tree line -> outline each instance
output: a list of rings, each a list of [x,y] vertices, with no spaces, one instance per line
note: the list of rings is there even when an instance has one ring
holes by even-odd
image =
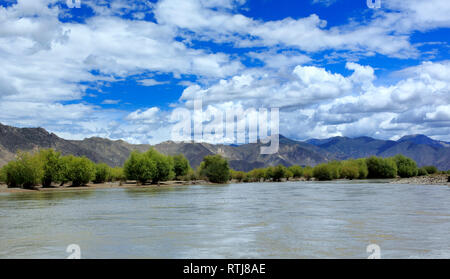
[[[281,165],[254,169],[248,172],[236,171],[230,168],[227,160],[219,155],[213,155],[205,156],[199,167],[195,170],[191,168],[189,162],[184,155],[166,156],[152,148],[145,152],[133,151],[122,167],[111,167],[104,163],[95,163],[85,157],[77,157],[72,155],[64,156],[52,149],[43,149],[33,153],[19,151],[15,159],[0,169],[0,182],[4,182],[10,187],[33,188],[38,185],[49,187],[56,184],[61,186],[70,182],[72,186],[78,186],[85,185],[91,182],[96,183],[112,182],[132,180],[142,185],[148,183],[156,184],[162,181],[167,181],[175,179],[184,181],[197,180],[205,180],[215,183],[225,183],[231,180],[245,182],[278,181],[303,178],[309,180],[313,178],[317,180],[350,179],[381,178],[410,177],[437,173],[438,169],[433,166],[418,168],[416,162],[410,158],[400,155],[388,158],[383,158],[374,156],[367,158],[333,161],[317,165],[313,167],[309,166],[304,167],[295,165],[288,167]]]

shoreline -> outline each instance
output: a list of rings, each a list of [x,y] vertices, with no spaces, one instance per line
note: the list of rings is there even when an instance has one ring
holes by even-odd
[[[173,181],[165,181],[158,184],[137,185],[136,182],[126,182],[121,184],[120,182],[109,182],[97,184],[92,183],[84,186],[72,186],[68,185],[62,186],[55,186],[46,188],[38,187],[34,189],[8,188],[6,184],[0,184],[0,193],[25,193],[48,192],[58,191],[89,190],[115,188],[151,188],[177,186],[200,185],[218,185],[204,180],[184,181],[175,180]],[[392,179],[388,184],[405,184],[428,185],[437,185],[450,186],[450,182],[448,182],[448,175],[440,174],[435,174],[433,175],[421,176],[417,177]],[[298,178],[296,179],[284,180],[279,182],[318,182],[314,179],[308,181],[304,178]],[[256,183],[254,182],[240,182],[232,179],[229,183],[243,184],[248,183]],[[332,181],[340,181],[348,179],[339,179],[335,180],[329,180]],[[358,179],[353,180],[348,180],[349,181],[358,181]],[[271,182],[269,181],[265,181],[260,183]]]
[[[68,185],[60,186],[56,186],[44,188],[39,186],[34,189],[12,188],[8,188],[6,184],[0,184],[0,193],[26,193],[49,192],[57,191],[86,190],[104,189],[113,188],[152,188],[174,186],[199,185],[215,185],[207,181],[201,180],[197,180],[195,181],[165,181],[158,184],[154,184],[138,185],[134,182],[123,183],[122,185],[118,182],[109,182],[96,184],[92,183],[88,184],[84,186],[72,186]]]
[[[449,175],[447,174],[433,174],[431,175],[421,176],[406,178],[399,178],[395,179],[390,183],[399,184],[410,184],[429,185],[439,185],[450,186],[450,182],[448,182],[448,179]]]

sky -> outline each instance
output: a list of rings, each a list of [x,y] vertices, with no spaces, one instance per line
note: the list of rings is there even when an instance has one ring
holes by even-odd
[[[193,99],[201,98],[205,109],[213,107],[219,109],[279,108],[280,114],[280,133],[287,137],[300,140],[338,136],[368,136],[381,139],[396,139],[407,134],[424,134],[437,139],[450,141],[450,0],[378,0],[381,8],[370,8],[366,0],[161,0],[157,1],[101,0],[81,0],[78,8],[76,1],[36,0],[0,0],[0,123],[21,127],[42,127],[66,139],[81,139],[94,136],[125,140],[131,143],[157,143],[171,139],[171,128],[175,124],[171,113],[178,108],[192,108]]]

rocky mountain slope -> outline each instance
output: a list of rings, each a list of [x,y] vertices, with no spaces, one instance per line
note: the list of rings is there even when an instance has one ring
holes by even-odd
[[[327,139],[314,139],[304,142],[292,140],[280,135],[280,143],[278,153],[270,155],[260,155],[261,143],[238,145],[226,145],[202,143],[179,143],[168,141],[152,146],[162,153],[170,155],[183,153],[194,167],[198,166],[205,155],[220,154],[227,158],[232,168],[247,171],[257,167],[282,164],[287,166],[295,164],[300,165],[313,165],[332,160],[338,160],[363,157],[374,155],[386,157],[395,155],[400,153],[415,159],[419,165],[435,165],[442,169],[450,169],[450,143],[438,141],[422,135],[406,136],[397,141],[381,140],[365,137],[352,138],[342,137],[335,137]],[[121,140],[115,141],[97,137],[80,140],[65,140],[41,128],[18,128],[0,124],[0,166],[13,159],[17,150],[33,151],[42,148],[53,148],[65,154],[72,154],[78,156],[85,156],[96,162],[104,162],[112,166],[122,166],[132,150],[144,151],[149,149],[152,145],[133,145]]]

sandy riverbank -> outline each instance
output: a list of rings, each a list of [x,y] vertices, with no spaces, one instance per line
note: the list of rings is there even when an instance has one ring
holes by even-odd
[[[75,186],[66,185],[58,187],[58,186],[43,188],[39,186],[34,189],[9,188],[4,184],[0,184],[0,193],[21,193],[25,192],[50,191],[56,191],[79,190],[88,190],[110,188],[147,188],[158,187],[177,186],[184,185],[213,184],[203,180],[198,180],[196,181],[165,181],[158,184],[154,184],[138,185],[134,182],[129,182],[121,184],[118,182],[111,182],[99,184],[89,184],[85,186],[73,187]]]
[[[450,182],[448,182],[448,176],[450,175],[444,174],[432,174],[434,175],[421,176],[417,177],[405,178],[399,178],[392,181],[391,183],[400,184],[415,184],[434,185],[445,185],[450,186]]]

